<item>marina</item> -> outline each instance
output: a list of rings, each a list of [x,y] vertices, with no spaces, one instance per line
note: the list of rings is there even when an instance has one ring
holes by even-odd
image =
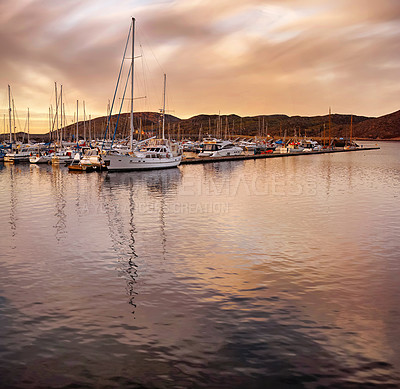
[[[182,165],[189,164],[198,164],[218,162],[228,161],[243,160],[276,158],[285,157],[303,156],[307,155],[309,156],[317,154],[325,154],[346,152],[361,151],[375,150],[379,150],[379,146],[375,145],[376,146],[370,146],[345,150],[347,149],[340,149],[324,150],[307,152],[289,153],[278,153],[256,154],[250,154],[230,156],[220,157],[201,157],[203,158],[190,157],[184,158],[181,162]]]
[[[0,114],[0,389],[104,389],[311,389],[400,388],[400,122],[397,48],[400,30],[394,27],[399,8],[395,1],[371,2],[252,2],[167,1],[123,2],[63,2],[14,0],[1,7],[0,41],[2,46]]]
[[[295,388],[311,382],[313,387],[344,387],[368,385],[396,387],[400,381],[399,316],[400,278],[398,233],[400,217],[398,197],[400,191],[398,142],[379,143],[380,150],[318,154],[305,158],[275,158],[182,165],[174,169],[86,174],[72,174],[62,165],[38,164],[0,164],[0,185],[1,255],[0,268],[2,336],[0,340],[0,382],[3,387],[95,387],[101,381],[101,387],[235,387],[287,387],[288,379]],[[366,142],[365,147],[374,147],[375,143]]]

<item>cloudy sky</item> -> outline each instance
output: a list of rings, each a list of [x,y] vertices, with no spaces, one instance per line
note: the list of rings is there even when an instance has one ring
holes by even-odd
[[[161,107],[163,74],[167,74],[167,99],[169,112],[183,119],[200,113],[249,115],[283,113],[290,115],[325,115],[331,106],[333,112],[373,116],[380,116],[400,109],[400,0],[163,0],[0,0],[0,132],[4,131],[3,117],[8,111],[8,86],[10,84],[20,128],[25,129],[27,106],[31,114],[31,128],[47,131],[49,105],[55,106],[54,82],[63,86],[63,96],[68,122],[73,122],[77,99],[81,116],[85,100],[86,116],[106,115],[108,100],[112,99],[132,16],[136,18],[135,79],[135,110],[157,110]]]

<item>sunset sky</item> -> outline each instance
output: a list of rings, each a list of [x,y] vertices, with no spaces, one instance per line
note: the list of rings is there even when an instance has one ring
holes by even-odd
[[[54,82],[62,86],[68,124],[73,121],[78,99],[80,119],[85,100],[86,115],[101,116],[106,114],[108,100],[112,99],[132,16],[136,18],[136,55],[135,94],[135,110],[158,111],[162,106],[163,73],[167,74],[167,107],[170,113],[183,119],[198,114],[233,113],[243,116],[262,114],[325,115],[332,106],[332,112],[372,116],[380,116],[400,109],[400,0],[395,0],[185,0],[0,0],[0,134],[4,131],[4,115],[8,115],[8,85],[10,85],[18,119],[16,131],[25,129],[28,106],[31,114],[31,131],[48,132],[48,106],[55,105]]]

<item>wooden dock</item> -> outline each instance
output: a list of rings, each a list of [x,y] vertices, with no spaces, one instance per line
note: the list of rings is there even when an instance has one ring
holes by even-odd
[[[252,160],[259,159],[277,158],[284,157],[307,156],[307,155],[324,154],[340,153],[349,152],[364,151],[381,149],[379,146],[373,146],[371,147],[361,147],[356,149],[352,149],[348,150],[342,149],[325,150],[317,151],[304,152],[280,153],[252,154],[245,154],[236,156],[218,157],[188,157],[181,160],[181,165],[190,164],[201,164],[228,161]]]

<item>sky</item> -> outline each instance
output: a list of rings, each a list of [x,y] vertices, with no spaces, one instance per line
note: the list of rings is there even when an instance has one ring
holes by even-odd
[[[327,114],[330,106],[333,112],[372,116],[379,116],[400,110],[400,0],[163,0],[0,0],[0,133],[7,129],[8,115],[8,85],[10,85],[17,119],[17,130],[26,130],[28,107],[30,114],[30,129],[34,132],[48,132],[49,106],[55,111],[55,82],[59,95],[62,84],[66,123],[74,123],[78,99],[79,120],[83,119],[83,100],[86,118],[106,115],[108,102],[112,101],[132,17],[136,19],[134,111],[157,111],[162,107],[163,73],[167,74],[167,112],[183,119],[199,114],[237,114],[241,116],[280,114],[310,116]],[[113,112],[118,112],[124,83],[131,56],[128,52]],[[124,112],[129,111],[129,100],[125,99]]]

